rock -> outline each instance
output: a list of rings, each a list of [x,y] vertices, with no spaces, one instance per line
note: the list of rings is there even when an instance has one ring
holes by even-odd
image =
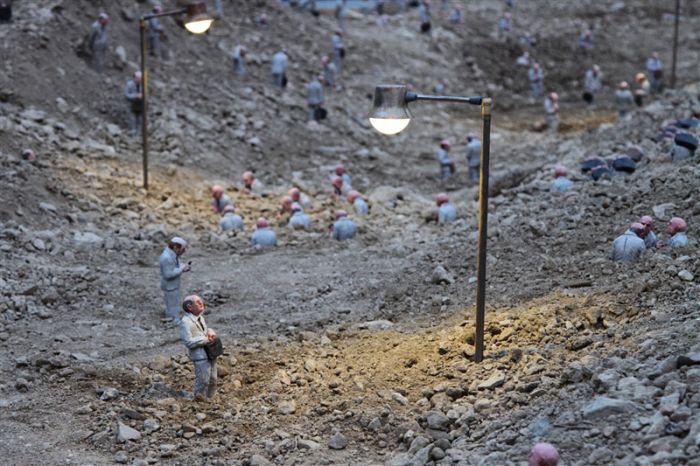
[[[121,45],[118,45],[115,49],[115,54],[117,58],[120,69],[121,68],[125,65],[127,61],[127,57],[125,48]]]
[[[430,452],[430,458],[433,460],[438,461],[442,459],[446,456],[446,454],[444,450],[438,447],[434,447]]]
[[[289,401],[281,401],[278,405],[278,412],[281,414],[286,415],[293,414],[296,410],[296,406],[295,402],[293,400]]]
[[[65,99],[61,98],[62,97],[57,97],[55,100],[57,107],[60,112],[65,113],[69,111],[69,106]]]
[[[147,417],[143,414],[133,409],[127,407],[123,409],[122,410],[121,414],[126,418],[136,420],[145,420],[146,418]]]
[[[110,387],[106,387],[104,388],[98,389],[98,394],[100,394],[100,399],[103,401],[110,401],[118,398],[119,396],[119,392],[117,389]]]
[[[126,451],[119,451],[115,454],[114,459],[114,461],[119,464],[124,464],[128,462],[128,455]]]
[[[447,431],[451,422],[448,417],[441,412],[436,410],[432,410],[425,415],[428,428],[432,429],[437,430]]]
[[[684,367],[682,366],[696,365],[700,364],[700,352],[695,352],[679,356],[676,360],[676,367],[679,368]]]
[[[149,433],[157,431],[160,427],[159,423],[154,419],[153,418],[149,418],[144,421],[143,426],[144,426],[144,430]]]
[[[172,457],[177,448],[177,446],[173,444],[161,444],[159,447],[161,457],[166,458]]]
[[[490,378],[478,384],[477,387],[480,390],[488,390],[493,389],[502,385],[505,383],[505,374],[497,371],[497,372],[493,374]]]
[[[377,431],[381,428],[382,424],[380,419],[379,417],[375,417],[368,423],[367,428],[372,431]]]
[[[390,328],[395,324],[387,320],[373,320],[375,321],[370,321],[362,323],[356,326],[361,329],[366,329],[376,331],[386,330]]]
[[[341,432],[336,432],[330,439],[328,445],[330,449],[337,450],[341,450],[347,447],[348,442],[345,436]]]
[[[678,408],[680,400],[680,394],[678,392],[668,395],[662,397],[659,403],[659,409],[663,414],[670,415]]]
[[[438,265],[434,270],[431,277],[431,283],[436,284],[452,284],[455,280],[447,271],[442,265]]]
[[[55,213],[57,210],[57,208],[52,204],[44,202],[40,202],[39,205],[40,208],[45,211]]]
[[[81,244],[90,245],[100,243],[103,241],[103,238],[91,232],[75,232],[73,238],[76,243]]]
[[[249,466],[271,466],[272,464],[267,459],[260,455],[256,454],[251,456],[249,460]]]
[[[40,251],[42,251],[46,249],[46,247],[45,243],[42,239],[38,238],[34,238],[31,242],[32,246],[36,249]]]
[[[320,448],[321,446],[320,444],[314,441],[307,439],[298,439],[297,442],[297,447],[300,449],[311,450],[315,450]]]
[[[106,125],[107,132],[113,137],[120,135],[122,133],[122,129],[118,126],[112,123]]]
[[[598,397],[583,408],[582,411],[584,417],[589,418],[605,417],[612,414],[623,413],[632,413],[638,409],[638,405],[630,401],[616,399],[605,397]]]
[[[680,270],[682,271],[678,272],[678,277],[685,281],[691,282],[694,278],[693,274],[687,270]]]
[[[20,377],[16,379],[15,383],[15,387],[18,391],[23,392],[27,392],[30,386],[30,385],[29,381],[24,378]]]
[[[391,397],[393,400],[404,406],[408,405],[409,401],[409,400],[399,393],[397,392],[392,392]]]
[[[306,371],[311,372],[315,372],[317,369],[317,364],[315,360],[311,359],[307,359],[304,363],[304,367]]]
[[[663,220],[665,221],[670,219],[670,216],[667,216],[666,213],[667,210],[676,208],[676,205],[672,203],[663,203],[665,204],[660,204],[652,207],[652,211],[655,217],[659,218],[659,220]]]
[[[29,108],[21,112],[19,116],[23,119],[35,121],[40,123],[45,121],[47,116],[46,112],[41,111],[33,108]]]
[[[129,441],[135,441],[141,439],[141,434],[136,430],[120,422],[118,423],[117,440],[122,443]]]

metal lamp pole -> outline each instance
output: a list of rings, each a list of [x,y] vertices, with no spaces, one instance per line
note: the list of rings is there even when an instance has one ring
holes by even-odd
[[[485,300],[486,290],[486,266],[488,210],[489,181],[490,145],[491,109],[492,103],[492,98],[478,96],[470,97],[442,96],[421,95],[411,92],[406,92],[406,102],[425,100],[443,102],[450,102],[465,103],[481,106],[482,128],[481,134],[482,138],[480,161],[479,204],[477,258],[477,286],[476,309],[475,344],[475,362],[482,362],[484,355]]]
[[[670,88],[676,88],[676,71],[677,55],[678,43],[679,27],[680,5],[680,0],[676,0],[675,7],[674,33],[673,42],[672,67]]]
[[[148,48],[146,38],[146,29],[147,21],[154,18],[186,14],[191,15],[206,13],[206,7],[201,1],[190,5],[184,8],[158,13],[154,13],[143,15],[140,19],[140,38],[141,60],[142,88],[142,152],[143,174],[143,185],[144,189],[148,190],[148,154],[149,150],[148,131],[148,75],[147,62]]]

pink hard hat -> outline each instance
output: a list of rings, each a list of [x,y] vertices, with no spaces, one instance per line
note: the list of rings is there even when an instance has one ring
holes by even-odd
[[[449,198],[448,198],[447,194],[443,193],[439,193],[436,197],[436,203],[439,207],[440,206],[445,203],[449,202]]]
[[[555,466],[558,464],[560,457],[556,448],[552,445],[548,443],[538,443],[531,449],[528,461],[528,466]]]
[[[640,72],[636,74],[635,79],[636,81],[641,83],[642,82],[646,80],[646,76],[644,72]]]
[[[135,71],[133,77],[134,75],[134,79],[139,82],[142,80],[142,73],[139,71]]]
[[[224,192],[224,188],[222,186],[218,185],[215,185],[211,187],[212,194],[221,194]]]
[[[255,178],[253,172],[249,171],[247,171],[243,173],[242,177],[244,181]]]
[[[291,206],[293,200],[291,196],[286,195],[281,198],[280,203],[282,206],[287,207]]]
[[[335,168],[335,171],[336,175],[341,176],[345,173],[345,168],[343,164],[342,163],[338,163]]]
[[[300,196],[300,192],[299,188],[295,187],[293,187],[288,190],[288,195],[291,199],[295,201],[299,200]]]
[[[652,217],[648,215],[645,215],[640,218],[639,223],[643,224],[641,225],[649,226],[653,224],[653,219]]]
[[[592,67],[592,68],[595,72],[599,72],[600,70],[600,69],[599,65],[595,64]]]
[[[340,210],[336,210],[335,215],[336,219],[341,219],[339,218],[347,217],[348,215],[347,211],[346,211],[342,209],[338,209]]]
[[[631,230],[637,234],[642,234],[645,230],[644,224],[636,222],[630,225],[630,230]]]
[[[230,212],[235,212],[235,209],[233,205],[229,204],[228,204],[223,208],[223,212],[225,213]]]
[[[331,178],[331,182],[334,187],[339,188],[342,186],[343,182],[342,178],[338,176],[334,176]]]
[[[359,192],[355,190],[352,190],[348,192],[347,197],[348,202],[353,203],[359,196],[360,198],[360,194]]]
[[[259,228],[265,228],[269,227],[269,223],[267,219],[265,217],[261,217],[257,219],[256,223],[256,227]]]
[[[682,218],[678,217],[672,217],[668,223],[668,227],[673,229],[674,234],[675,233],[679,232],[683,232],[687,230],[687,224]]]
[[[555,165],[554,173],[555,177],[567,176],[568,172],[567,168],[561,165],[557,165],[556,167]]]
[[[557,93],[555,92],[551,92],[549,95],[550,99],[554,101],[558,101],[559,99],[559,97]]]
[[[22,151],[22,156],[25,160],[30,161],[34,161],[36,160],[36,156],[33,150],[31,149],[26,149]]]
[[[98,19],[102,24],[104,24],[108,23],[109,19],[108,15],[104,12],[99,14]]]
[[[449,140],[448,139],[444,139],[440,142],[440,146],[447,149],[451,148],[451,144]]]
[[[323,55],[321,61],[322,59],[322,64],[326,65],[327,64],[330,62],[330,58],[326,55]]]
[[[625,89],[629,88],[629,84],[625,81],[621,81],[619,84],[619,86],[621,89]]]

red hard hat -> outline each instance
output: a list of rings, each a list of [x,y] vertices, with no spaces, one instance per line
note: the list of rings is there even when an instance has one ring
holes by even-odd
[[[451,144],[449,140],[447,139],[443,139],[440,143],[440,145],[441,147],[449,149],[451,146]]]
[[[556,448],[552,445],[548,443],[538,443],[531,449],[528,460],[528,466],[557,466],[560,460],[560,456]]]
[[[22,156],[25,160],[30,161],[34,161],[36,160],[36,156],[33,150],[31,149],[26,149],[22,151]]]
[[[336,175],[341,176],[345,173],[345,168],[343,164],[341,163],[340,163],[336,165],[335,170]]]
[[[340,210],[336,210],[335,215],[336,219],[341,219],[339,218],[347,217],[348,215],[347,211],[346,211],[342,209],[338,209]]]
[[[288,195],[291,199],[295,201],[299,199],[300,195],[300,191],[297,187],[293,187],[288,190]]]
[[[652,217],[648,215],[645,215],[640,218],[639,223],[640,223],[646,226],[649,226],[653,224],[653,219]]]
[[[269,223],[267,219],[265,217],[261,217],[257,219],[256,223],[256,227],[259,228],[265,228],[269,227]]]
[[[644,232],[645,228],[643,224],[637,222],[630,224],[630,229],[637,234],[640,234]]]
[[[673,228],[674,232],[683,232],[687,230],[687,224],[682,218],[676,217],[672,217],[668,224],[668,225]]]
[[[555,177],[567,176],[568,175],[568,171],[565,167],[561,165],[557,165],[556,167],[555,165],[554,173]]]
[[[445,203],[449,202],[449,198],[448,198],[447,194],[443,193],[439,193],[436,197],[436,202],[438,206],[440,206]]]
[[[347,197],[348,202],[353,203],[359,196],[360,198],[360,194],[359,192],[355,190],[352,190],[348,192]]]
[[[337,188],[339,188],[342,186],[343,182],[342,178],[338,176],[333,176],[331,180],[332,185]]]

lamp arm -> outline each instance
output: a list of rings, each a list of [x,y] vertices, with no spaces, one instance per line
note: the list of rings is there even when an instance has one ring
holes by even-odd
[[[163,17],[167,16],[171,16],[180,14],[187,13],[187,8],[183,8],[181,9],[175,10],[154,14],[156,13],[147,14],[143,16],[142,17],[143,20],[147,21],[153,18]]]
[[[445,102],[449,102],[468,103],[474,105],[481,105],[483,100],[482,96],[471,96],[467,97],[455,96],[426,95],[422,94],[418,94],[414,92],[407,92],[405,98],[407,103],[420,100],[436,101]]]

